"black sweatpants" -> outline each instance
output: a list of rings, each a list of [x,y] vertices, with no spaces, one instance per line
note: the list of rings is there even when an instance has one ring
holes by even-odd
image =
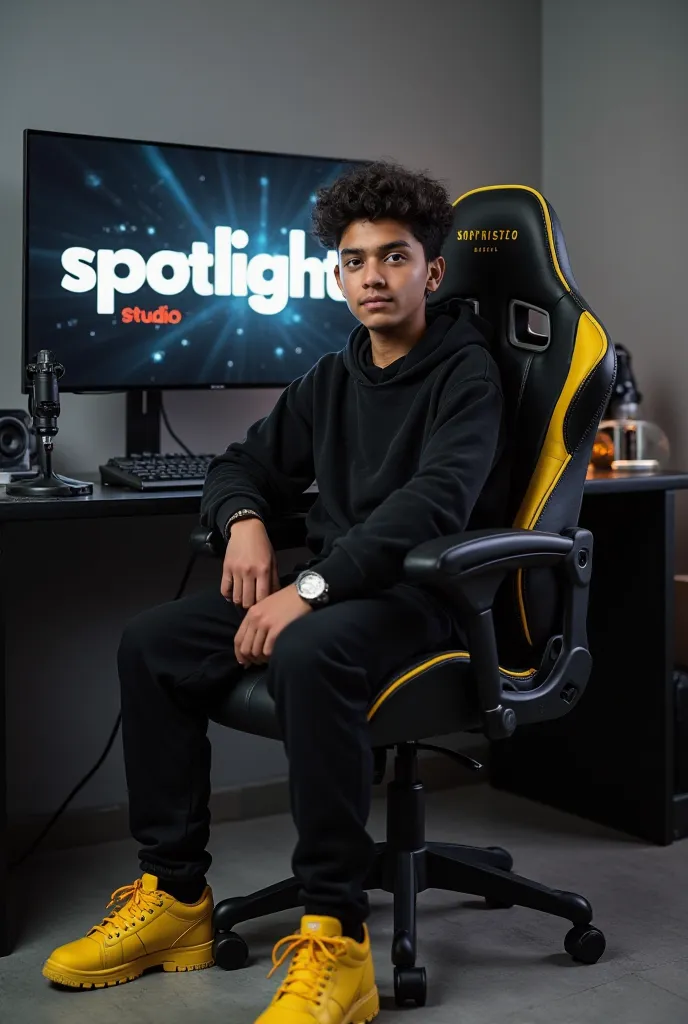
[[[374,845],[366,830],[371,797],[373,763],[366,712],[372,696],[395,671],[404,669],[414,658],[454,642],[452,620],[440,602],[420,589],[402,584],[367,598],[342,602],[313,611],[287,626],[278,637],[269,664],[269,683],[276,705],[289,763],[291,806],[298,837],[291,866],[301,885],[306,912],[334,916],[355,924],[367,917],[368,903],[363,884],[371,863]],[[212,861],[206,849],[209,836],[210,754],[207,707],[218,691],[232,686],[245,671],[234,658],[233,638],[245,612],[224,600],[217,588],[150,609],[133,619],[125,630],[119,650],[123,739],[132,834],[140,845],[141,868],[164,879],[188,882],[203,878]]]

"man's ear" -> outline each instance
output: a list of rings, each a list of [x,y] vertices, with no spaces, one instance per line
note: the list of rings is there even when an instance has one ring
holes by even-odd
[[[428,276],[426,284],[426,293],[435,292],[439,287],[443,279],[446,267],[446,263],[443,257],[439,256],[435,260],[428,262]]]
[[[339,288],[343,296],[345,296],[344,287],[343,289],[341,278],[339,264],[337,263],[334,267],[334,275]]]

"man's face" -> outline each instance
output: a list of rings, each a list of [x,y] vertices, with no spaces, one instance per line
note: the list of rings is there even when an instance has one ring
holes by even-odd
[[[393,333],[406,323],[414,321],[420,314],[424,314],[426,291],[436,291],[444,272],[444,260],[440,257],[429,264],[426,260],[423,247],[407,227],[394,220],[367,221],[360,220],[351,223],[343,234],[339,248],[339,262],[335,274],[341,290],[353,315],[368,329],[380,333]]]

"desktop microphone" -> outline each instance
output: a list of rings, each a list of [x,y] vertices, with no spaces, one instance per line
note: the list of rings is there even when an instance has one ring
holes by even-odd
[[[46,448],[52,450],[54,437],[59,431],[57,420],[60,414],[60,407],[58,381],[64,374],[64,365],[53,361],[50,350],[41,350],[35,358],[35,362],[28,364],[26,368],[27,377],[31,383],[32,389],[29,401],[29,411],[33,418],[34,428]]]
[[[51,351],[43,348],[26,367],[26,376],[30,387],[29,408],[38,442],[39,473],[35,476],[11,482],[6,487],[7,495],[22,497],[68,497],[93,494],[93,484],[60,476],[52,472],[52,456],[55,437],[59,429],[57,420],[60,414],[58,381],[65,372],[64,366],[55,360]]]

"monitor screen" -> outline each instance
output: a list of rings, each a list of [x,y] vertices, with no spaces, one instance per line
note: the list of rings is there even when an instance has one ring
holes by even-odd
[[[337,253],[323,249],[311,234],[311,212],[317,187],[329,184],[355,162],[34,131],[25,132],[24,365],[42,348],[50,349],[67,370],[59,385],[63,391],[85,391],[223,387],[284,386],[308,370],[323,353],[341,349],[355,323],[333,277]]]

